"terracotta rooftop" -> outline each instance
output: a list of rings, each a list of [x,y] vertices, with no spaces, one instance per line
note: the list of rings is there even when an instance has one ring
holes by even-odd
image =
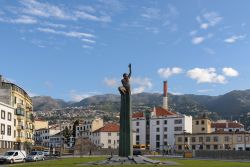
[[[225,123],[212,123],[211,126],[213,128],[224,128],[222,129],[227,128],[243,128],[245,127],[241,124],[236,122],[227,122]]]
[[[93,132],[93,133],[98,132],[119,132],[120,130],[120,126],[118,124],[110,123],[108,124],[107,124],[101,128],[98,129]]]
[[[155,107],[155,112],[156,116],[167,116],[176,115],[176,114],[161,107]]]
[[[133,113],[132,116],[132,118],[143,118],[144,117],[144,113],[142,112],[136,112],[138,113]]]

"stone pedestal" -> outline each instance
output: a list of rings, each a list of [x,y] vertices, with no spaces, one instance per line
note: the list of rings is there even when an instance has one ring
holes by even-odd
[[[120,116],[120,125],[119,144],[119,156],[121,157],[125,157],[132,156],[133,154],[133,149],[132,144],[133,146],[132,139],[132,132],[131,115],[132,115],[131,108],[131,97],[130,93],[126,93],[121,95],[121,99]]]

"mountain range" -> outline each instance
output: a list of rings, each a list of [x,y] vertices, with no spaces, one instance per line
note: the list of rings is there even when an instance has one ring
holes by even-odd
[[[226,117],[237,117],[244,114],[250,112],[250,89],[246,90],[235,90],[230,92],[223,95],[216,96],[200,95],[188,94],[182,95],[178,95],[168,94],[168,100],[170,109],[176,112],[193,115],[206,112],[207,113],[214,113]],[[33,103],[34,111],[40,111],[49,110],[68,107],[77,107],[84,106],[82,107],[92,106],[96,106],[96,108],[109,112],[118,112],[120,103],[120,96],[113,94],[105,94],[103,95],[98,95],[90,97],[84,99],[79,102],[66,102],[60,99],[54,99],[48,96],[37,96],[33,97]],[[140,106],[146,106],[152,108],[155,106],[162,106],[162,101],[163,95],[158,93],[141,93],[132,95],[132,102],[133,110],[135,110]]]

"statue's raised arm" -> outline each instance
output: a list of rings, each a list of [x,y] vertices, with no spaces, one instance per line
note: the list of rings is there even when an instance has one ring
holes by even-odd
[[[128,65],[129,69],[129,73],[128,77],[130,78],[132,73],[131,67],[131,63]]]

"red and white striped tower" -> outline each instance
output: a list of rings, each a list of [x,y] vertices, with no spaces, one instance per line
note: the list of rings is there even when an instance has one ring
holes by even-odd
[[[168,110],[168,96],[167,98],[168,86],[167,81],[164,81],[163,84],[163,108],[167,110]]]

